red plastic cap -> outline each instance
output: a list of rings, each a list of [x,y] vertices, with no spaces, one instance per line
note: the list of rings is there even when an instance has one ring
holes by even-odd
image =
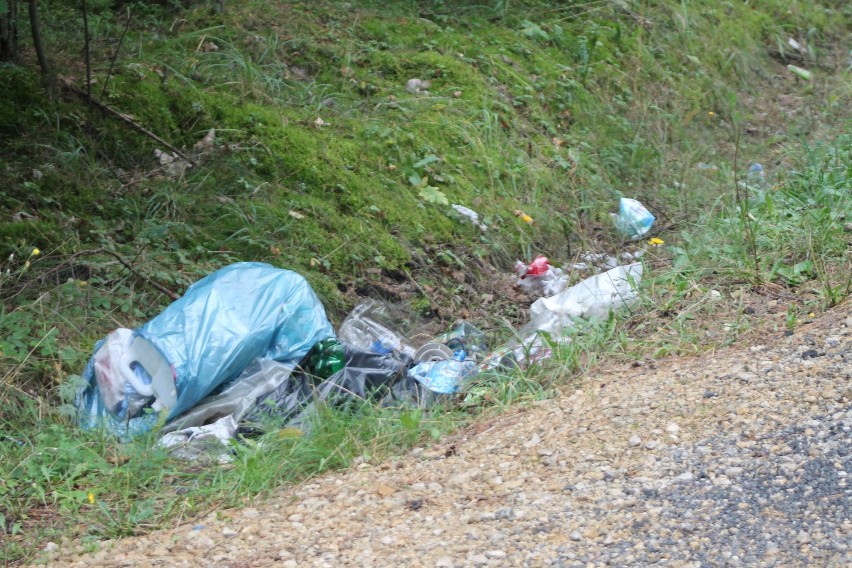
[[[536,276],[545,274],[550,267],[548,260],[546,257],[539,255],[530,263],[526,275],[529,276]]]

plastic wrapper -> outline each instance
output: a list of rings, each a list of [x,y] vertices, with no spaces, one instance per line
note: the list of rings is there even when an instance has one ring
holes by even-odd
[[[586,279],[555,296],[537,299],[531,306],[531,322],[521,330],[524,335],[539,330],[557,334],[566,327],[571,325],[574,318],[604,317],[610,311],[618,308],[634,300],[637,296],[636,288],[642,276],[642,266],[639,262],[628,265],[620,266]]]
[[[171,368],[176,388],[175,405],[163,409],[168,420],[184,413],[218,388],[237,378],[253,359],[262,358],[294,364],[302,359],[315,343],[334,334],[323,307],[305,279],[296,273],[260,263],[237,263],[218,270],[192,285],[181,298],[170,305],[160,314],[134,332],[155,347]],[[156,410],[141,409],[135,416],[118,416],[105,403],[95,376],[94,366],[102,341],[83,373],[84,385],[77,397],[79,420],[84,427],[104,427],[121,436],[130,436],[151,430],[158,418]]]
[[[488,227],[484,224],[480,222],[479,214],[475,211],[467,207],[456,204],[452,204],[452,208],[464,219],[476,226],[483,232],[487,231]]]
[[[624,235],[632,240],[637,240],[641,238],[649,232],[655,220],[655,218],[642,203],[637,200],[628,198],[621,198],[619,202],[619,214],[615,217],[616,228]]]
[[[473,374],[476,369],[476,363],[469,359],[461,360],[453,358],[439,361],[426,361],[419,363],[409,371],[410,376],[429,390],[441,394],[449,394],[458,392],[465,378]]]
[[[210,455],[215,455],[219,463],[228,463],[232,461],[232,456],[228,448],[237,431],[237,424],[232,415],[227,415],[220,418],[211,423],[200,426],[191,426],[172,432],[167,433],[160,439],[159,444],[169,450],[172,455],[179,458],[189,460],[201,459],[208,460]]]

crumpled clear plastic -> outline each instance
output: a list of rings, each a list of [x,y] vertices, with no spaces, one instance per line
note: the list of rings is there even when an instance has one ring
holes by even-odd
[[[420,362],[409,371],[409,375],[429,390],[441,394],[448,394],[458,392],[465,378],[476,371],[476,363],[471,359],[450,358],[445,360]]]
[[[386,313],[388,309],[386,305],[374,300],[368,300],[354,308],[341,324],[337,336],[342,341],[365,351],[370,351],[380,354],[399,352],[413,359],[416,350],[414,347],[410,345],[396,332],[382,322],[388,318]]]
[[[476,327],[466,321],[461,321],[450,331],[436,337],[434,341],[446,345],[449,349],[455,353],[461,350],[465,352],[467,359],[482,360],[487,352],[488,349],[485,334]]]

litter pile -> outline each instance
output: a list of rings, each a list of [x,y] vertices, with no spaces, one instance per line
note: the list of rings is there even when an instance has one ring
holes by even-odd
[[[540,256],[529,264],[517,263],[520,286],[540,298],[531,304],[531,319],[514,340],[490,351],[484,333],[464,320],[439,337],[406,336],[398,331],[386,304],[370,300],[354,308],[335,333],[318,298],[302,275],[261,263],[237,263],[218,270],[190,286],[185,295],[137,330],[117,329],[99,342],[86,368],[76,402],[82,428],[104,428],[125,440],[152,431],[160,424],[161,443],[181,457],[194,458],[211,447],[219,449],[238,434],[255,434],[286,426],[306,430],[317,403],[340,406],[360,399],[388,406],[411,405],[426,407],[461,390],[470,378],[481,373],[525,367],[550,355],[549,341],[571,341],[562,334],[578,318],[599,317],[635,299],[642,264],[616,265],[567,288],[568,277]],[[631,232],[645,234],[631,224]]]

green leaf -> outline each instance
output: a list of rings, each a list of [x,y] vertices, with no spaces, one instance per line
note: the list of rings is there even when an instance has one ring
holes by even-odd
[[[427,156],[413,164],[412,167],[418,169],[425,167],[427,165],[441,161],[437,156],[431,155],[427,155]]]
[[[809,260],[797,263],[793,267],[793,271],[797,274],[808,274],[813,272],[813,261]]]
[[[538,25],[528,20],[524,20],[522,23],[523,28],[522,31],[523,35],[532,40],[537,40],[548,41],[550,38],[548,34]]]
[[[449,201],[445,194],[436,187],[427,185],[420,190],[419,195],[424,201],[441,205],[449,205]]]

